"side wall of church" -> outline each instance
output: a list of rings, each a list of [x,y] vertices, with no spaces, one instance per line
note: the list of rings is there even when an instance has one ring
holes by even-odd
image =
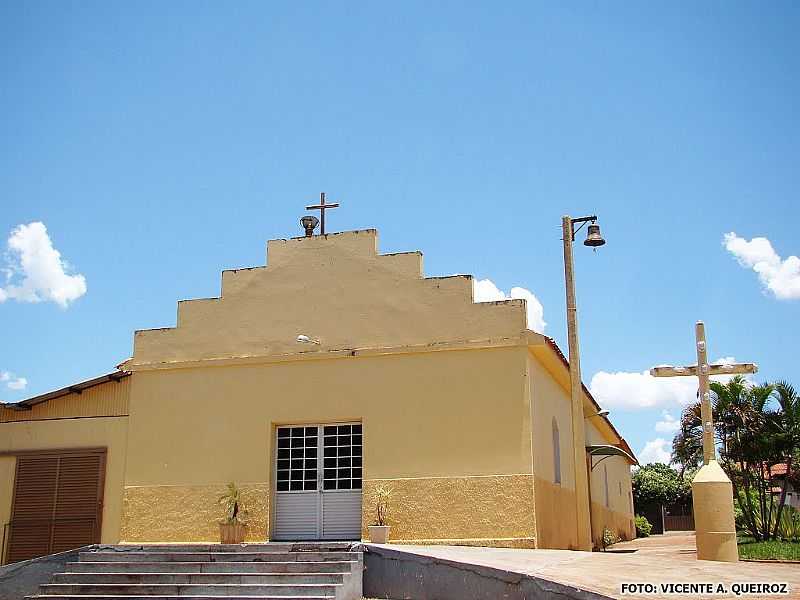
[[[535,494],[538,547],[570,549],[577,546],[575,508],[575,475],[573,458],[571,414],[568,379],[557,377],[532,355],[529,360],[533,414],[532,418],[535,474]],[[604,528],[608,528],[624,539],[632,539],[635,535],[630,501],[631,488],[630,465],[623,457],[605,458],[591,473],[592,540],[599,547]],[[591,417],[585,420],[587,444],[611,444],[615,442],[603,435],[593,422],[597,417]],[[559,440],[560,460],[556,461],[555,438]],[[591,414],[596,410],[585,405],[585,414]],[[560,477],[556,476],[556,463],[560,464]],[[608,480],[608,498],[606,498],[606,475]]]
[[[629,540],[635,538],[635,529],[632,508],[632,483],[629,462],[622,457],[614,456],[607,458],[597,457],[593,459],[595,466],[591,474],[591,487],[592,537],[596,545],[600,545],[604,529],[607,528],[624,540]],[[587,422],[586,432],[587,444],[608,444],[589,418]]]
[[[10,522],[15,482],[16,460],[20,453],[91,448],[105,448],[107,452],[101,534],[101,543],[115,543],[119,541],[122,506],[122,496],[127,438],[131,376],[118,382],[108,382],[85,390],[80,394],[70,394],[33,406],[29,411],[17,411],[0,407],[0,525]]]
[[[570,403],[567,393],[544,367],[534,357],[528,357],[531,386],[531,404],[533,408],[533,434],[536,514],[537,518],[537,547],[542,548],[573,548],[577,546],[575,506],[575,473],[572,458],[572,433]],[[554,422],[557,428],[560,454],[560,478],[556,472]]]
[[[450,543],[533,547],[535,542],[529,396],[526,385],[527,351],[523,346],[297,360],[284,362],[148,370],[138,372],[134,378],[122,536],[123,541],[216,541],[222,510],[216,501],[228,482],[236,482],[243,491],[250,524],[247,540],[264,540],[270,537],[275,429],[278,425],[362,422],[364,435],[363,532],[373,519],[373,491],[380,485],[393,490],[388,518],[393,541],[412,543]]]

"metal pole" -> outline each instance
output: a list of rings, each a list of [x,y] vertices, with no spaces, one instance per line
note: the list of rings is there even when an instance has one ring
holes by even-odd
[[[707,346],[704,325],[703,321],[697,321],[696,326],[697,370],[699,385],[698,391],[701,408],[701,417],[703,429],[703,460],[706,465],[715,458],[713,415],[709,390],[709,368],[707,358]]]
[[[571,405],[575,480],[577,544],[580,550],[592,550],[590,510],[586,461],[584,418],[582,396],[582,388],[577,327],[577,313],[574,280],[572,219],[568,216],[563,216],[562,221],[566,291],[566,298],[571,394]]]
[[[325,236],[325,194],[324,192],[320,194],[320,204],[322,207],[320,211],[321,215],[321,235]]]

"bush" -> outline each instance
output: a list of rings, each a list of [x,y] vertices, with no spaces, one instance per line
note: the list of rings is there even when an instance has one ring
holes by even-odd
[[[790,506],[784,506],[778,530],[778,534],[781,539],[791,542],[800,542],[800,511]]]
[[[743,502],[735,502],[734,510],[737,530],[755,539],[757,533],[764,534],[765,529],[771,532],[776,530],[777,505],[768,506],[769,510],[766,514],[769,523],[764,522],[763,512],[758,505],[758,497],[752,493],[751,505],[753,505],[752,510]],[[800,511],[789,505],[784,505],[777,531],[776,539],[792,542],[800,542]],[[757,532],[753,532],[753,523]]]
[[[641,515],[635,515],[635,523],[636,533],[637,537],[649,537],[652,531],[652,526],[647,519],[647,518]]]
[[[737,498],[734,498],[734,511],[735,527],[737,532],[741,531],[745,531],[749,532],[749,527],[746,521],[745,515],[739,502]]]

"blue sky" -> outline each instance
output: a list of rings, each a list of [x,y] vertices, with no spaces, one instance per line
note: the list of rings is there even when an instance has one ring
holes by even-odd
[[[178,299],[218,295],[221,269],[264,264],[264,240],[299,234],[297,219],[322,190],[343,204],[329,218],[329,231],[377,227],[383,251],[423,250],[427,275],[470,273],[503,289],[526,288],[542,303],[547,332],[566,349],[560,216],[597,213],[609,244],[597,252],[575,246],[584,377],[587,383],[600,371],[603,399],[634,449],[657,457],[671,435],[663,410],[676,419],[693,386],[662,387],[637,374],[655,364],[692,362],[694,320],[706,320],[711,356],[759,362],[758,380],[785,378],[800,386],[794,353],[800,292],[796,262],[798,215],[800,8],[791,2],[533,3],[174,3],[10,2],[0,2],[0,243],[6,252],[0,267],[16,269],[0,287],[0,400],[13,401],[111,370],[131,353],[133,329],[173,325]],[[730,251],[722,244],[727,232],[736,232]]]

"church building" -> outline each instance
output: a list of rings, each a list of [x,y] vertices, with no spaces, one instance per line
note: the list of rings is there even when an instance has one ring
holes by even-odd
[[[247,513],[247,540],[364,540],[374,519],[374,490],[391,488],[388,518],[392,543],[451,544],[533,548],[577,548],[575,467],[589,472],[590,519],[593,542],[598,545],[606,527],[627,540],[634,536],[630,467],[636,461],[628,445],[584,386],[585,442],[573,440],[568,361],[552,339],[527,329],[525,300],[474,303],[472,276],[424,277],[421,252],[380,254],[375,229],[268,241],[266,266],[223,271],[220,297],[178,301],[176,326],[134,332],[133,356],[107,375],[0,408],[0,523],[4,525],[3,561],[10,562],[95,542],[113,543],[218,541],[223,509],[217,501],[230,481],[240,488]],[[586,445],[585,462],[576,465],[576,444]]]

